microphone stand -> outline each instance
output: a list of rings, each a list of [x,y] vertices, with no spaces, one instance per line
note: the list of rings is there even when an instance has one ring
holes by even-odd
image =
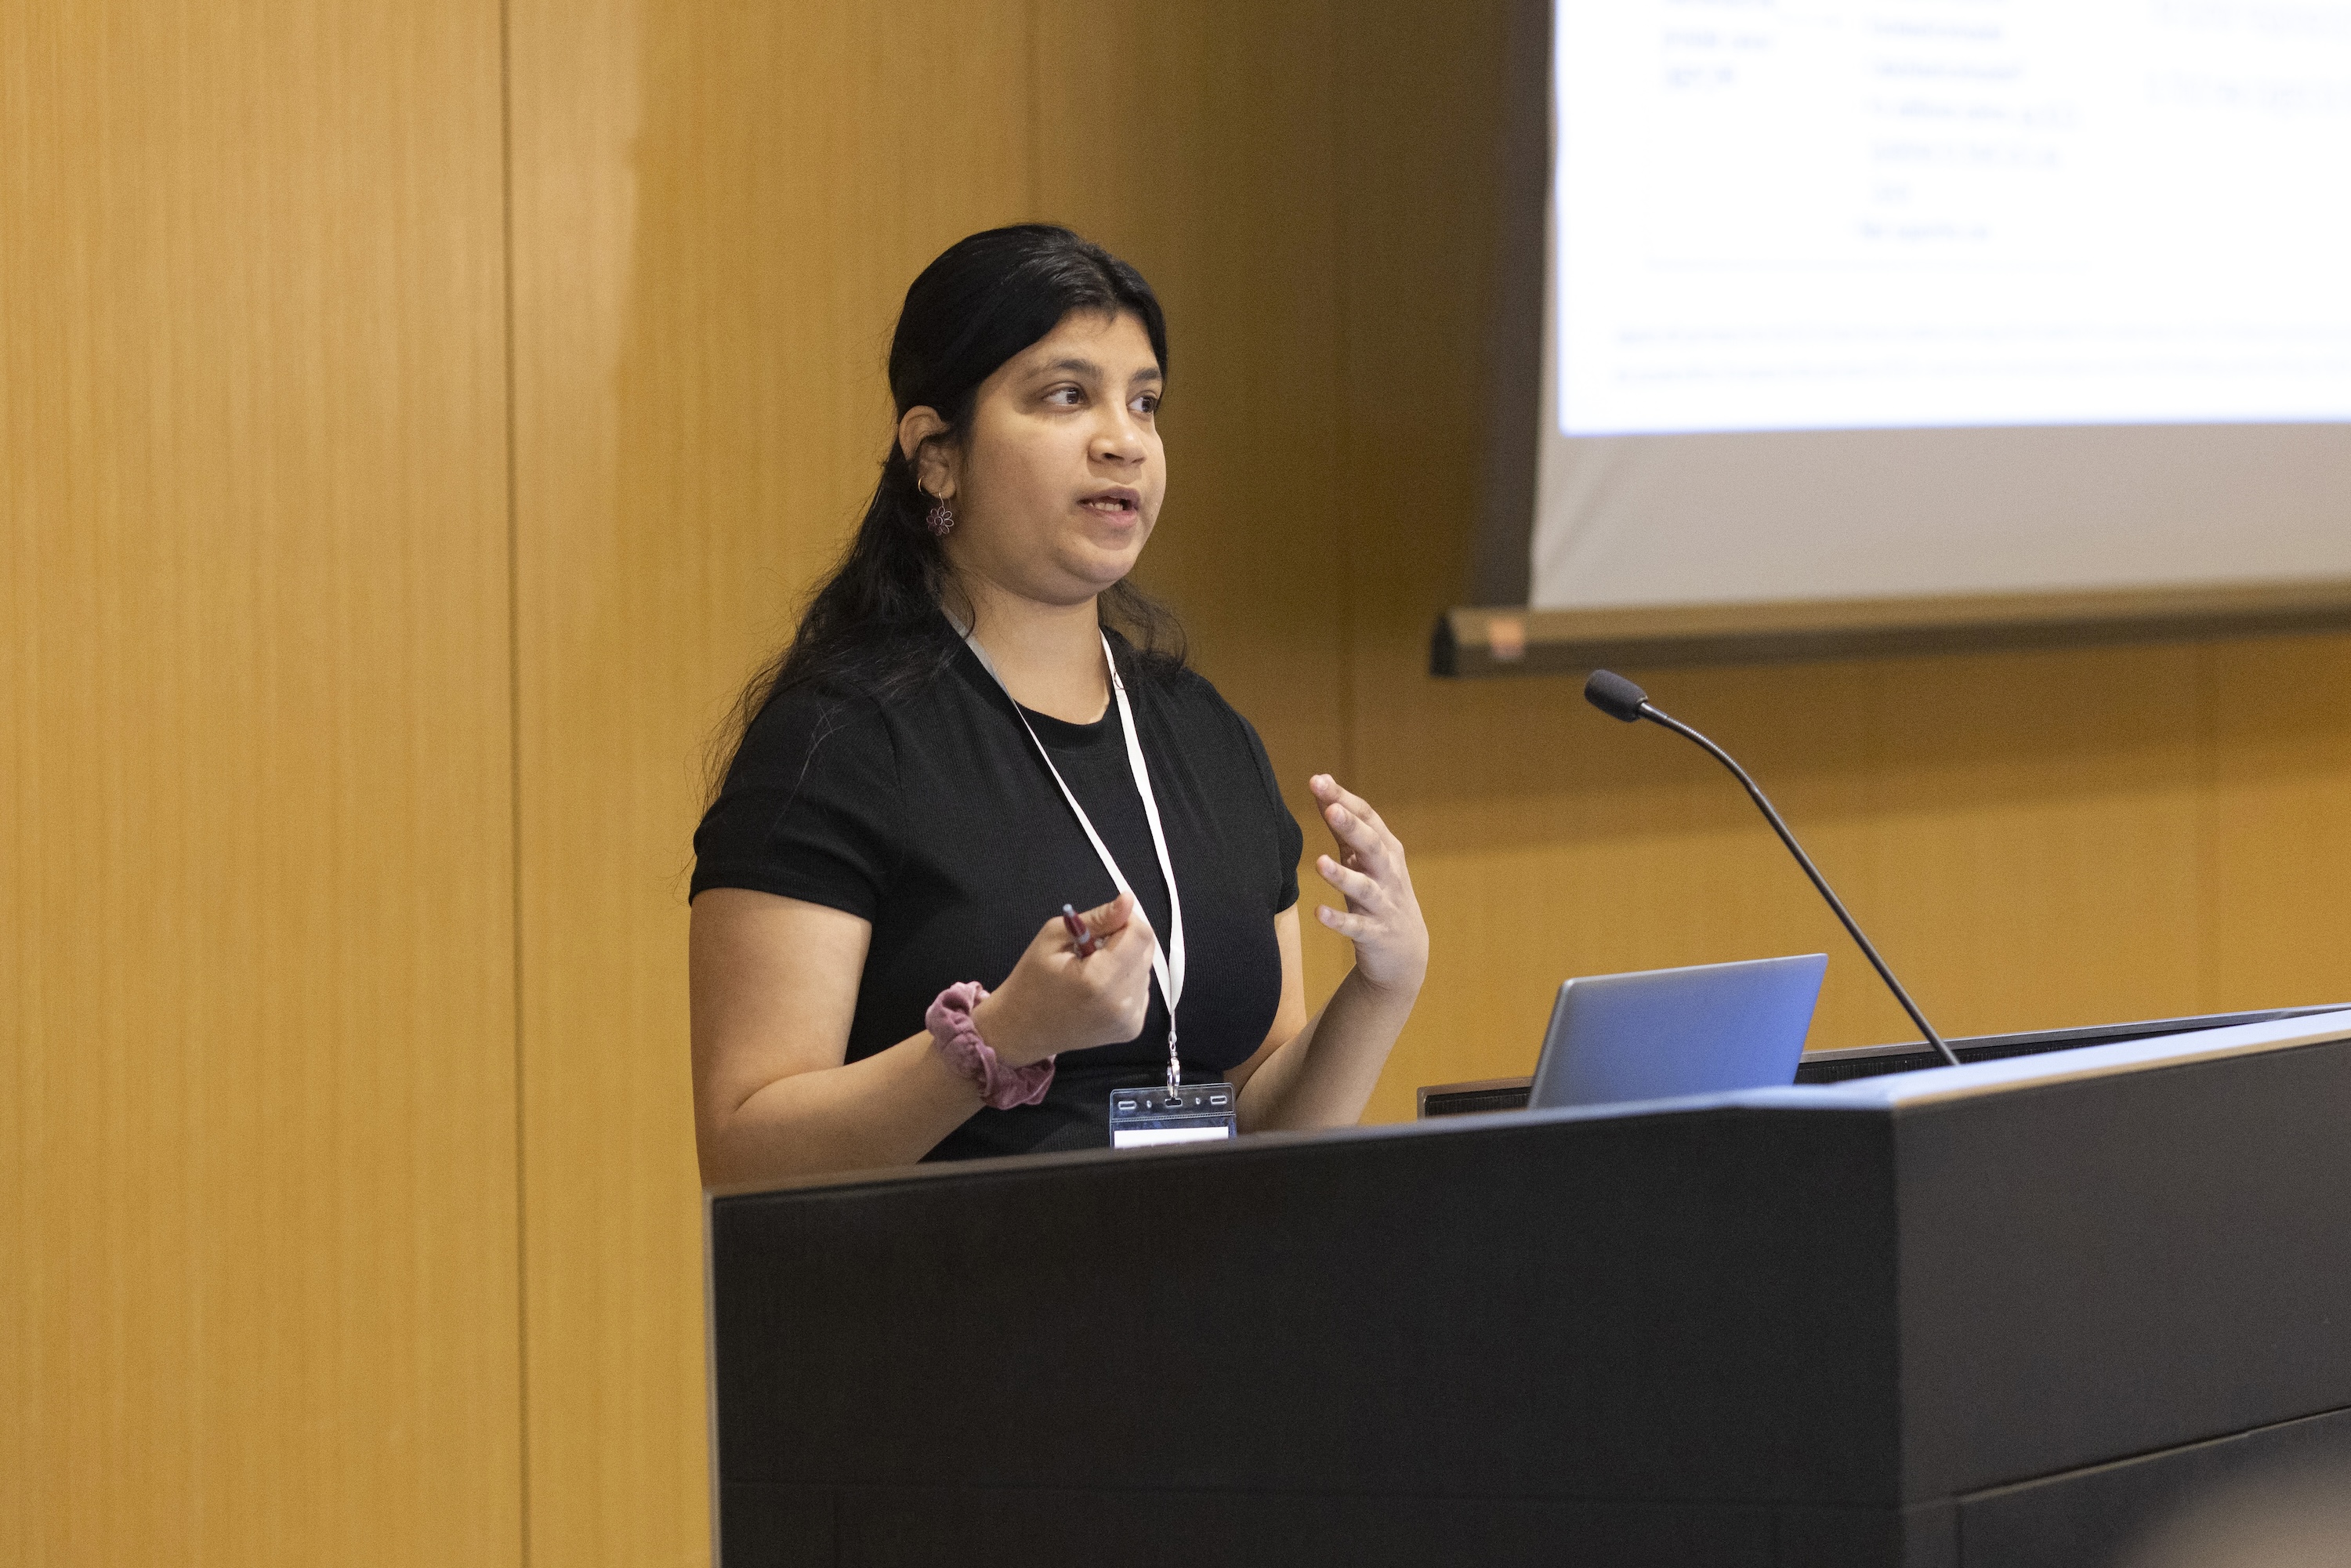
[[[1593,685],[1598,686],[1600,674],[1608,674],[1624,688],[1621,698],[1607,691],[1613,701],[1593,696],[1595,706],[1619,718],[1644,717],[1685,737],[1706,750],[1738,779],[1928,1044],[1947,1065],[1960,1066],[1959,1059],[1930,1024],[1845,908],[1761,789],[1732,757],[1701,733],[1656,707],[1629,683],[1604,671],[1596,673]],[[1637,708],[1631,712],[1623,711],[1636,701]]]

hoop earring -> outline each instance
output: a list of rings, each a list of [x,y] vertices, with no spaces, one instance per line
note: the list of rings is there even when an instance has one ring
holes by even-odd
[[[926,516],[925,521],[929,531],[935,538],[943,538],[952,530],[956,522],[956,516],[949,503],[944,498],[937,498]]]

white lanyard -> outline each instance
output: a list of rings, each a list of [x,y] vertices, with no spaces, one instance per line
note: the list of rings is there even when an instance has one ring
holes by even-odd
[[[1164,947],[1155,933],[1152,965],[1168,1011],[1168,1088],[1173,1093],[1180,1081],[1180,1062],[1177,1051],[1176,1010],[1185,985],[1186,952],[1183,914],[1162,821],[1149,778],[1130,703],[1105,633],[1102,641],[1114,702],[1120,717],[1131,772],[1143,805],[1168,895],[1171,933]],[[971,631],[957,624],[957,629],[979,662],[1004,692],[1119,893],[1132,894],[1132,887],[1065,780],[1032,726]]]

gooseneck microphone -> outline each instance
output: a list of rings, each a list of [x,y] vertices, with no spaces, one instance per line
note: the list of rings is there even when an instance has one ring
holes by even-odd
[[[1946,1064],[1960,1065],[1955,1053],[1931,1026],[1843,904],[1761,789],[1730,756],[1704,735],[1651,705],[1642,688],[1619,674],[1604,669],[1593,672],[1583,690],[1588,702],[1612,717],[1629,723],[1646,718],[1694,742],[1719,761],[1740,781],[1907,1014]]]

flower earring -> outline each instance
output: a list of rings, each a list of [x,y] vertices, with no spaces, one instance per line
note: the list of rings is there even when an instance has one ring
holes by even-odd
[[[928,529],[935,538],[943,538],[952,530],[956,521],[955,513],[946,498],[936,498],[925,519]]]

